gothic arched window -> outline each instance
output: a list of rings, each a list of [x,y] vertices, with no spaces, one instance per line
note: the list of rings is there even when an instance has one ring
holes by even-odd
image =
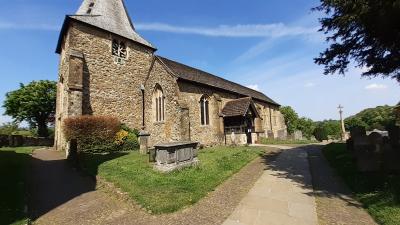
[[[163,92],[160,86],[158,85],[157,84],[153,94],[153,101],[154,117],[156,122],[160,122],[164,121],[165,117],[165,102]]]
[[[209,125],[209,101],[207,96],[202,96],[200,100],[200,104],[201,120],[201,125]]]

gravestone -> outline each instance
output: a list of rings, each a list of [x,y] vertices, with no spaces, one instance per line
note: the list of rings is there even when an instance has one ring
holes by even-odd
[[[392,145],[386,143],[383,147],[382,166],[384,170],[389,171],[395,171],[399,172],[400,170],[400,152],[397,148],[396,150]]]
[[[380,153],[382,151],[383,143],[383,138],[381,134],[377,132],[372,132],[368,137],[368,139],[374,152],[376,152]]]
[[[375,147],[371,144],[371,140],[366,134],[365,129],[361,127],[356,127],[351,130],[351,136],[353,143],[354,155],[355,155],[358,171],[363,172],[367,172],[378,171],[380,168],[379,156],[379,152],[375,152]]]
[[[273,131],[269,130],[267,132],[267,138],[270,139],[274,139],[274,135]]]
[[[400,147],[400,127],[396,126],[392,126],[388,128],[389,136],[390,140],[392,145],[396,147]]]
[[[302,140],[303,138],[303,136],[302,131],[298,130],[294,131],[293,135],[293,139],[296,140]]]
[[[198,144],[197,142],[171,142],[173,143],[159,144],[154,146],[156,154],[155,159],[156,157],[155,169],[164,172],[171,172],[171,171],[198,164],[199,162],[198,157],[197,159],[198,152],[197,148]]]
[[[346,140],[346,148],[349,152],[352,158],[354,159],[356,157],[355,154],[354,147],[354,143],[353,138],[350,138]]]
[[[353,127],[350,129],[350,133],[351,137],[355,137],[362,136],[366,135],[366,129],[364,127],[356,126],[357,127]]]
[[[278,136],[278,139],[282,140],[286,140],[287,136],[287,131],[284,129],[280,130],[278,130],[278,134],[277,132]]]

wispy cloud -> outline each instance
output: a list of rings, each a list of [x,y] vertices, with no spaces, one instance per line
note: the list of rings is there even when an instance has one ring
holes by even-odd
[[[0,30],[34,30],[53,31],[59,31],[61,27],[60,26],[45,24],[21,24],[17,23],[5,22],[0,21]]]
[[[259,91],[260,91],[259,86],[257,85],[248,85],[245,87],[247,87],[254,90]]]
[[[288,26],[282,23],[260,24],[249,24],[227,25],[221,25],[213,27],[181,26],[155,22],[156,23],[137,23],[135,26],[136,29],[144,31],[153,31],[173,33],[184,34],[191,34],[216,37],[236,37],[240,38],[257,37],[265,38],[266,37],[274,38],[288,36],[292,36],[305,35],[315,33],[318,28],[314,27]],[[0,30],[35,30],[58,31],[60,30],[60,26],[43,23],[44,24],[31,24],[0,21]]]
[[[135,26],[138,30],[151,31],[167,32],[171,33],[192,34],[207,36],[220,37],[273,37],[294,36],[308,34],[316,32],[317,28],[313,27],[289,26],[282,23],[262,24],[251,24],[225,25],[221,25],[214,27],[202,27],[180,26],[172,25],[164,23],[140,23]]]
[[[309,82],[305,84],[304,87],[309,88],[317,86],[316,85],[316,84],[312,82]]]
[[[383,84],[382,84],[372,83],[374,84],[370,84],[366,86],[365,87],[366,90],[378,90],[387,89],[387,86]]]

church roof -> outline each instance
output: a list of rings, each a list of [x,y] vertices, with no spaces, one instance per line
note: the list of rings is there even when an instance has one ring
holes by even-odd
[[[241,95],[243,97],[251,97],[257,100],[269,103],[275,105],[279,106],[279,104],[274,101],[263,93],[254,90],[243,86],[239,84],[235,83],[214,75],[192,67],[179,63],[163,57],[157,56],[176,76],[180,79],[197,83],[209,86],[227,91]]]
[[[244,116],[245,116],[250,108],[252,108],[258,118],[258,113],[255,107],[251,97],[246,97],[244,98],[243,98],[232,100],[226,103],[221,113],[224,117]]]
[[[141,44],[150,48],[155,49],[152,44],[147,41],[143,38],[136,32],[130,17],[125,6],[124,0],[83,0],[82,4],[78,10],[75,15],[68,15],[64,23],[63,28],[61,32],[60,38],[61,39],[66,28],[67,23],[72,19],[73,20],[79,21],[118,35]],[[57,53],[60,53],[61,40],[60,40],[57,49]]]

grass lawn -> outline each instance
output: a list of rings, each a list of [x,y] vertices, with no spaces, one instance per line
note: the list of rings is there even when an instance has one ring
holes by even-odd
[[[359,173],[354,162],[352,160],[346,149],[346,144],[330,144],[323,149],[323,152],[330,164],[344,180],[354,193],[356,197],[364,206],[375,219],[378,223],[386,225],[396,225],[400,224],[400,174],[395,175],[382,172],[376,173]]]
[[[291,145],[308,144],[318,143],[318,141],[304,140],[282,140],[272,139],[262,138],[261,141],[262,144],[270,144],[283,145],[287,144]]]
[[[254,159],[263,154],[263,150],[259,148],[249,147],[215,147],[199,151],[200,166],[189,168],[167,174],[160,173],[153,170],[152,165],[148,163],[148,155],[141,155],[137,152],[133,152],[128,154],[112,155],[84,155],[82,161],[85,170],[93,175],[98,175],[108,181],[113,183],[127,193],[141,205],[156,214],[167,213],[173,212],[195,203],[212,191],[220,184],[247,164]]]
[[[30,147],[20,147],[18,148],[0,148],[0,175],[1,179],[0,186],[0,224],[26,224],[27,220],[27,215],[25,214],[24,209],[26,202],[26,173],[30,157],[29,155],[34,148]]]

